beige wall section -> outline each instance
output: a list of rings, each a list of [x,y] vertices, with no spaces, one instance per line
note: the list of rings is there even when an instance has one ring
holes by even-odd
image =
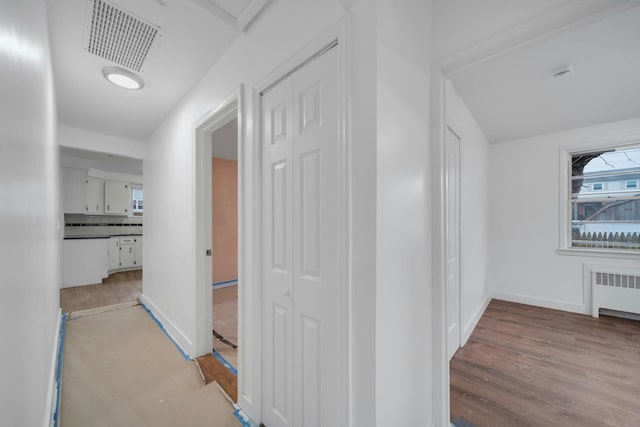
[[[237,279],[238,275],[238,242],[237,179],[237,161],[213,157],[212,162],[212,249],[213,283]]]

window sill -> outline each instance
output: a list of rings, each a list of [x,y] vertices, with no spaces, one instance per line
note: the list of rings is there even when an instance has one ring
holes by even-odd
[[[608,250],[597,249],[577,248],[560,248],[556,250],[559,255],[568,256],[581,256],[605,258],[618,259],[625,259],[640,260],[640,252],[639,252]]]

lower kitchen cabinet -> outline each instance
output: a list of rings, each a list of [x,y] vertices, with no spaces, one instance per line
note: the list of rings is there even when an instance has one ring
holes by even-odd
[[[103,278],[108,277],[108,268],[107,247],[109,239],[105,238],[98,239],[65,239],[63,242],[63,287],[69,287],[101,283]]]
[[[119,268],[119,262],[120,257],[119,248],[119,237],[110,237],[108,244],[108,270],[111,271],[115,270]]]
[[[134,242],[134,237],[119,237],[119,269],[127,269],[131,268],[136,267],[135,261]]]

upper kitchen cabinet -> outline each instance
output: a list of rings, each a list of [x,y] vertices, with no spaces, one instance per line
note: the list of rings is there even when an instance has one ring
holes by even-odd
[[[85,193],[86,170],[73,168],[62,168],[61,172],[62,176],[62,204],[64,213],[79,214],[83,214],[86,212]]]
[[[131,195],[130,184],[127,182],[106,180],[104,183],[104,214],[111,215],[128,215],[130,211],[130,205]]]
[[[85,180],[85,186],[84,190],[85,200],[85,214],[104,214],[104,181],[98,178],[87,176]]]

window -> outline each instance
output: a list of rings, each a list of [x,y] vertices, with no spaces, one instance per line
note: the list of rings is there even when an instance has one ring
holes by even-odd
[[[638,188],[638,182],[640,178],[640,146],[632,146],[571,154],[571,171],[570,196],[571,224],[569,248],[589,248],[632,251],[640,252],[640,191],[630,191]]]
[[[132,185],[131,188],[132,212],[132,216],[143,216],[143,190],[142,186],[136,185]]]

